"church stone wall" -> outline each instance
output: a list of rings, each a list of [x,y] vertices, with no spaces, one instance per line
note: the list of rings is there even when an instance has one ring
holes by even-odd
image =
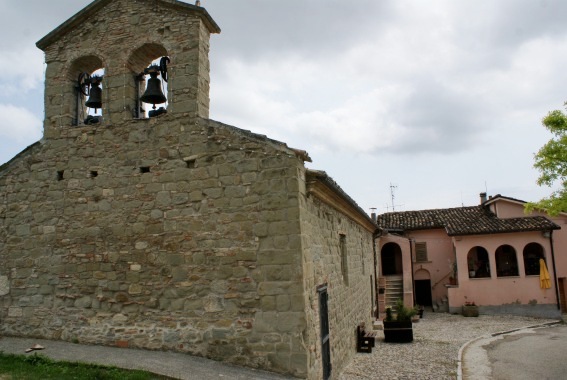
[[[303,294],[298,188],[303,162],[282,144],[209,120],[167,114],[158,118],[125,122],[118,126],[62,128],[59,136],[36,144],[0,168],[0,317],[2,334],[64,340],[86,343],[181,351],[247,366],[303,376],[306,370],[306,351],[302,341],[306,327]]]
[[[337,376],[356,354],[356,326],[363,321],[368,329],[372,329],[372,312],[374,304],[372,291],[374,275],[373,233],[327,204],[321,201],[312,194],[301,198],[302,243],[304,248],[303,259],[306,313],[309,348],[308,370],[310,379],[319,379],[323,377],[322,357],[318,287],[326,284],[328,292],[328,311],[330,334],[332,373]],[[341,235],[344,235],[347,260],[346,261],[347,268],[343,271],[340,243]],[[348,279],[342,274],[346,272]]]

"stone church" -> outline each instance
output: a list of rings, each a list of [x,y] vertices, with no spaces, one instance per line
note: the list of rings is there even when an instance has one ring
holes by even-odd
[[[309,379],[334,378],[356,353],[355,331],[358,323],[371,324],[376,307],[375,296],[376,259],[374,244],[375,223],[325,172],[307,169],[308,153],[275,140],[209,119],[209,37],[221,30],[204,8],[174,0],[96,0],[36,43],[46,56],[44,137],[0,167],[0,334],[159,350],[171,350]]]

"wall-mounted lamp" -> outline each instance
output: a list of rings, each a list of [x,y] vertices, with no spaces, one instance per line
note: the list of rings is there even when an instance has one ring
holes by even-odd
[[[550,238],[551,234],[552,233],[548,230],[544,230],[546,231],[542,231],[542,236],[545,238]]]

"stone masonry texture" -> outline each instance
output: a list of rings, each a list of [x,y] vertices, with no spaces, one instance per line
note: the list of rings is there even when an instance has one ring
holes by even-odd
[[[363,321],[368,326],[372,326],[372,314],[373,306],[372,291],[374,271],[373,250],[373,235],[361,226],[326,204],[313,197],[301,201],[302,221],[302,238],[304,250],[302,255],[306,302],[306,315],[310,345],[308,363],[310,378],[319,379],[323,378],[321,356],[318,299],[316,290],[319,285],[327,285],[329,296],[328,300],[332,364],[334,375],[338,375],[340,369],[347,365],[356,353],[356,326]],[[344,279],[341,268],[340,234],[345,235],[348,267],[348,284]]]
[[[2,189],[0,216],[2,275],[8,279],[9,293],[2,297],[2,333],[105,344],[127,341],[130,347],[178,350],[231,362],[287,372],[280,352],[301,356],[305,352],[296,337],[306,327],[303,312],[296,170],[302,164],[298,158],[212,121],[166,115],[160,119],[138,120],[99,129],[85,127],[62,130],[61,137],[35,145],[2,170],[0,185]],[[140,167],[148,167],[150,172],[142,173]]]

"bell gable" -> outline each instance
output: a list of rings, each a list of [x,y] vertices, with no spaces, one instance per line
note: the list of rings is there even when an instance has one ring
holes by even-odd
[[[173,0],[150,1],[146,0],[96,0],[36,43],[45,53],[46,68],[44,138],[56,137],[61,128],[93,124],[99,126],[117,125],[133,119],[143,119],[168,113],[174,113],[207,118],[209,114],[209,41],[211,33],[219,33],[220,29],[204,8]],[[149,115],[154,105],[143,101],[148,100],[153,101],[160,100],[159,112]],[[148,82],[154,72],[159,74],[154,79],[159,81]],[[150,70],[157,65],[159,70]]]

